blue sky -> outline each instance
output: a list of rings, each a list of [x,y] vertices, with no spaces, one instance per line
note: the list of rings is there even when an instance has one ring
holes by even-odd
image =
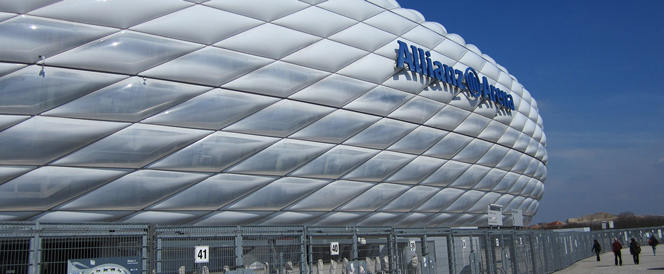
[[[473,44],[516,77],[537,101],[544,124],[549,158],[544,197],[540,202],[539,210],[532,223],[549,222],[600,212],[664,215],[664,12],[664,1],[649,0],[645,1],[576,1],[570,0],[548,1],[479,1],[399,0],[401,7],[419,11],[427,20],[440,23],[451,33],[459,34],[469,44]]]

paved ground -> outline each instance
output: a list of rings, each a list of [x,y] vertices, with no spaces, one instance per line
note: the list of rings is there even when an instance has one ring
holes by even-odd
[[[660,273],[664,273],[664,245],[659,245],[657,250],[658,255],[654,256],[650,246],[644,245],[646,246],[642,246],[642,252],[640,255],[640,265],[635,265],[628,248],[622,249],[623,265],[621,266],[615,266],[613,252],[608,252],[600,254],[601,261],[597,262],[595,256],[578,262],[563,270],[554,272],[556,274],[575,274],[579,273],[604,274],[611,274],[615,273],[628,274],[636,273],[638,274],[647,273],[651,274]]]

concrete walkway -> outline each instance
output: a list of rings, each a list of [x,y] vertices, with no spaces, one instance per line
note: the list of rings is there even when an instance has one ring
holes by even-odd
[[[647,273],[651,274],[658,273],[664,273],[664,249],[664,245],[659,245],[657,251],[658,254],[654,257],[651,246],[644,245],[646,246],[642,246],[642,251],[640,255],[640,264],[635,266],[632,256],[629,252],[629,248],[622,249],[623,266],[614,266],[614,256],[613,252],[607,252],[600,254],[601,261],[596,261],[596,255],[578,262],[565,269],[553,273],[556,274],[568,274],[587,273],[608,274],[619,273],[623,274],[642,273]]]

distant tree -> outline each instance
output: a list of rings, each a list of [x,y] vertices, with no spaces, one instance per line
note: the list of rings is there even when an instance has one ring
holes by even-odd
[[[640,228],[664,226],[664,216],[643,215],[639,216],[636,215],[632,212],[624,212],[618,215],[614,221],[614,228],[618,229],[633,228]],[[567,223],[556,222],[550,223],[541,223],[537,225],[529,227],[529,229],[552,229],[567,228],[588,227],[593,231],[602,230],[601,226],[603,221],[587,221],[589,222]]]
[[[638,228],[645,227],[660,226],[664,224],[664,216],[637,216],[631,212],[624,212],[619,214],[617,218],[614,223],[615,223],[615,227],[620,229],[625,228]]]
[[[645,216],[642,221],[642,226],[640,227],[648,227],[663,226],[664,224],[664,216]]]

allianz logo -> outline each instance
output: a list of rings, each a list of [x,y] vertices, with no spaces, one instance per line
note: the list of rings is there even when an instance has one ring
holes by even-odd
[[[412,45],[407,45],[404,41],[397,41],[399,46],[396,63],[397,68],[404,68],[407,64],[408,70],[448,84],[470,92],[472,96],[493,102],[498,106],[508,110],[515,110],[513,97],[497,87],[490,85],[487,78],[483,75],[481,82],[477,73],[473,68],[469,67],[464,72],[442,63],[431,59],[431,53],[422,49]]]

